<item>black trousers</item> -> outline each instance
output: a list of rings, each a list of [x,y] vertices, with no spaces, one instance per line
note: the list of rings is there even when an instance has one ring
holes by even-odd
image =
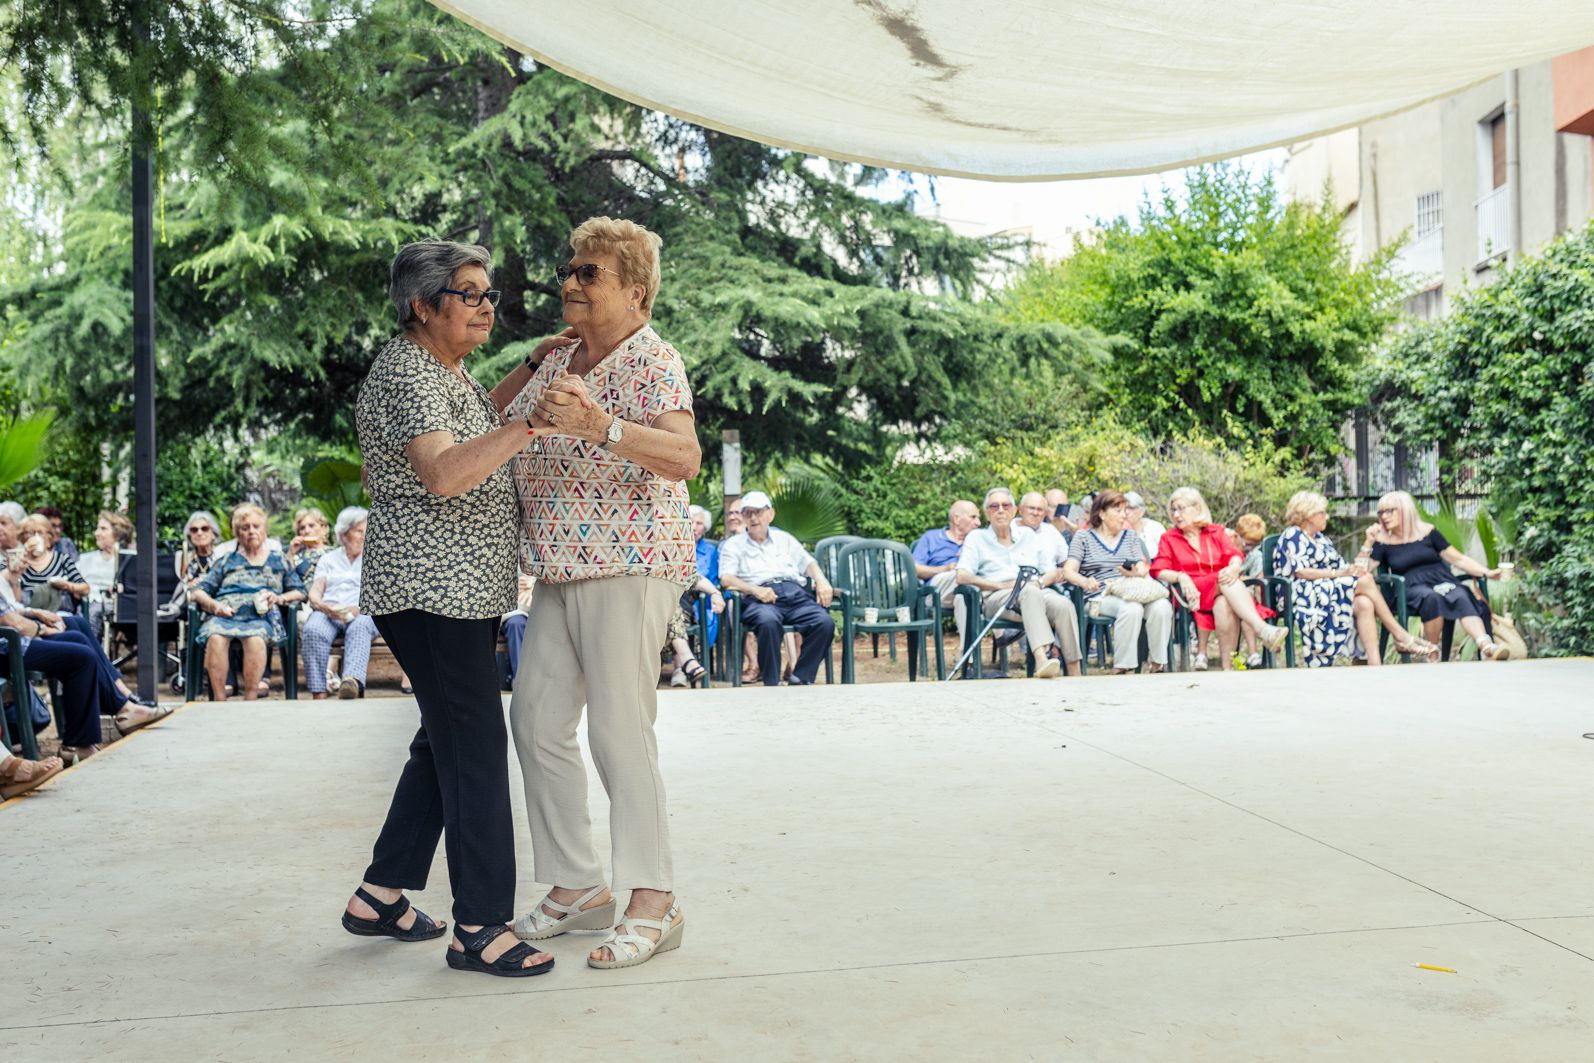
[[[444,841],[454,902],[452,912],[455,922],[479,926],[510,921],[514,916],[515,864],[507,758],[507,735],[495,660],[498,619],[452,619],[417,609],[374,616],[375,624],[413,685],[422,719],[363,880],[383,887],[413,890],[425,888],[440,834]]]
[[[802,645],[792,675],[804,684],[814,684],[819,668],[829,651],[834,635],[834,622],[829,613],[802,584],[792,581],[782,581],[769,585],[778,595],[774,603],[759,602],[749,596],[744,596],[742,606],[742,624],[755,633],[762,681],[767,686],[778,686],[781,681],[780,652],[784,624],[794,625],[802,638]]]

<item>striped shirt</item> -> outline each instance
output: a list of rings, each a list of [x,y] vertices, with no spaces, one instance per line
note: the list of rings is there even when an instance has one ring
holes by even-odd
[[[1126,527],[1115,544],[1105,541],[1099,529],[1088,529],[1075,534],[1069,548],[1069,559],[1079,562],[1080,576],[1096,580],[1104,585],[1112,580],[1124,576],[1119,567],[1149,561],[1144,543],[1135,531]],[[1103,591],[1099,590],[1086,597],[1098,597]]]
[[[52,552],[48,555],[50,560],[43,570],[35,570],[28,564],[24,564],[21,572],[24,600],[28,600],[33,590],[39,587],[48,585],[51,580],[62,578],[74,584],[83,584],[88,582],[79,570],[72,558],[65,554]],[[66,611],[72,611],[73,598],[69,591],[61,591],[62,601]]]

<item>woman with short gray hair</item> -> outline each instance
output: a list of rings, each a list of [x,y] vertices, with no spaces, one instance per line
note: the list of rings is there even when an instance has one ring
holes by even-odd
[[[502,414],[548,351],[568,339],[547,339],[490,391],[475,380],[463,362],[490,334],[500,293],[491,288],[490,255],[484,247],[428,239],[401,247],[391,265],[389,290],[401,331],[378,352],[358,393],[356,422],[371,502],[357,609],[370,618],[412,681],[421,719],[370,863],[341,920],[353,934],[416,941],[438,938],[448,929],[412,907],[401,891],[425,888],[440,835],[446,848],[456,924],[447,959],[450,968],[512,977],[540,974],[552,968],[553,958],[517,941],[506,925],[514,915],[515,863],[507,761],[507,736],[494,656],[499,618],[515,607],[519,512],[506,463],[541,429]]]
[[[360,507],[347,507],[339,513],[334,526],[338,546],[320,555],[308,583],[311,612],[301,635],[301,651],[308,686],[315,700],[325,699],[331,691],[344,700],[364,696],[370,649],[378,631],[370,616],[362,613],[359,607],[363,557],[368,511]],[[332,643],[340,634],[344,638],[340,675],[331,674],[328,668]]]

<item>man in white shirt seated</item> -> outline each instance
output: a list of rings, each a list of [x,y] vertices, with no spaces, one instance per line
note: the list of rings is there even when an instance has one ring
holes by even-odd
[[[778,686],[781,681],[780,655],[783,625],[795,625],[803,644],[790,678],[793,685],[814,684],[820,663],[828,656],[834,636],[834,623],[827,610],[834,591],[815,560],[794,537],[772,526],[775,512],[767,495],[757,491],[746,494],[740,502],[745,529],[721,543],[719,576],[722,587],[743,593],[742,624],[756,636],[759,664],[764,686]],[[810,594],[802,582],[806,576],[814,580],[814,594]]]
[[[1077,615],[1070,599],[1050,588],[1062,578],[1054,550],[1047,547],[1049,541],[1026,526],[1014,522],[1015,506],[1011,492],[1004,487],[988,490],[984,506],[989,526],[970,533],[965,540],[957,565],[959,584],[974,586],[983,593],[983,614],[988,620],[1007,602],[1021,566],[1035,567],[1041,574],[1020,592],[1017,614],[1009,610],[1003,618],[1021,621],[1032,652],[1036,656],[1036,678],[1053,678],[1066,667],[1069,675],[1080,675],[1080,644]]]

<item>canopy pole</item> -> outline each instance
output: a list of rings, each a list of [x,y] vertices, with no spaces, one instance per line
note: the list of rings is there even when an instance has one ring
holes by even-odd
[[[136,594],[137,690],[142,698],[155,700],[160,656],[156,611],[158,549],[155,456],[154,264],[152,191],[153,169],[149,139],[149,112],[141,88],[133,93],[132,125],[133,323],[136,536],[137,544]],[[148,48],[148,30],[140,9],[135,9],[134,34],[139,49]]]

